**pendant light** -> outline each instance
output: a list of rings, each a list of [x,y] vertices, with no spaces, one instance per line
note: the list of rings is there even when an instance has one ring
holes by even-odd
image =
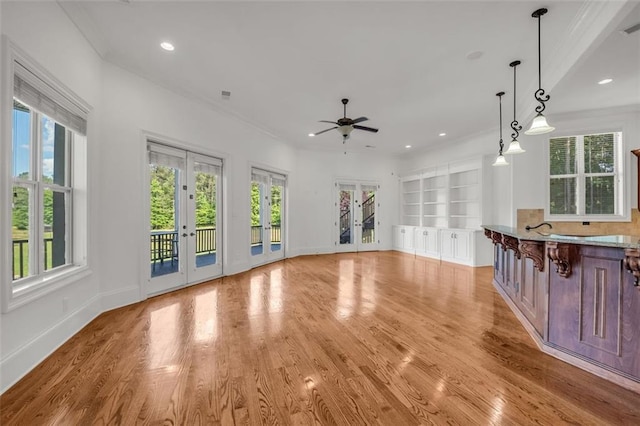
[[[513,100],[513,120],[510,125],[513,132],[511,135],[512,139],[509,146],[507,150],[504,154],[507,155],[512,155],[527,152],[521,148],[520,144],[517,139],[519,135],[519,131],[523,128],[516,119],[516,67],[521,64],[521,61],[517,60],[510,63],[509,66],[513,68],[514,81]]]
[[[501,99],[505,92],[500,92],[495,95],[499,97],[499,103],[500,125],[500,130],[499,149],[499,153],[495,161],[492,165],[495,166],[505,166],[509,165],[509,164],[503,154],[503,149],[504,145],[502,137],[502,114]]]
[[[541,80],[541,37],[540,18],[549,11],[545,8],[541,8],[532,13],[532,17],[537,18],[538,20],[538,65],[539,87],[534,95],[536,100],[540,102],[540,105],[535,108],[537,114],[534,118],[530,128],[524,133],[527,135],[538,135],[551,132],[556,129],[548,125],[545,117],[542,113],[545,108],[545,104],[551,97],[542,89]]]

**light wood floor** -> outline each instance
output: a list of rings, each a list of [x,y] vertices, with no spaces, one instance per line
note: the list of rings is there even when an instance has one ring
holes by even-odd
[[[1,397],[1,425],[84,424],[322,424],[330,425],[497,424],[640,424],[640,395],[627,390],[539,352],[491,284],[492,268],[466,268],[392,252],[299,257],[157,297],[102,314]]]

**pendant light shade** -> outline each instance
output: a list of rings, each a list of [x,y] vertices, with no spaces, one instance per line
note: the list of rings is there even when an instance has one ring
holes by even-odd
[[[525,135],[538,135],[551,132],[556,129],[548,124],[546,119],[542,113],[545,108],[545,104],[551,97],[547,94],[546,94],[544,89],[542,89],[541,80],[541,17],[549,11],[545,7],[532,12],[532,17],[538,19],[538,65],[539,87],[534,96],[536,100],[540,103],[535,109],[537,113],[536,117],[535,117],[529,130],[525,131]]]
[[[501,99],[505,92],[500,92],[495,95],[499,97],[499,114],[500,130],[499,149],[499,153],[495,161],[492,165],[495,166],[505,166],[509,165],[509,164],[503,154],[503,149],[504,145],[502,137],[502,116]]]
[[[538,113],[534,118],[531,127],[524,133],[527,135],[538,135],[548,133],[553,131],[556,128],[551,126],[547,123],[546,117],[542,113]]]
[[[517,60],[510,63],[509,66],[513,68],[514,81],[513,102],[513,120],[510,125],[513,132],[511,135],[512,136],[512,140],[507,150],[504,154],[507,155],[512,155],[527,152],[521,148],[520,144],[517,139],[519,135],[519,131],[523,128],[519,124],[516,118],[516,68],[522,61]]]
[[[512,140],[509,145],[508,149],[503,153],[506,155],[511,155],[518,154],[526,152],[520,145],[519,141],[515,140]]]
[[[505,155],[499,154],[492,166],[508,166],[509,164],[504,156]]]

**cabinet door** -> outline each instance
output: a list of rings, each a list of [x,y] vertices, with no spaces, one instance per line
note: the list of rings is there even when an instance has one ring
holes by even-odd
[[[428,233],[426,237],[426,250],[427,254],[434,256],[439,256],[439,252],[438,229],[434,228],[429,228]]]
[[[451,230],[446,229],[441,231],[442,238],[441,241],[441,254],[443,258],[452,259],[455,257],[455,243],[454,238],[455,232]]]
[[[394,226],[392,227],[393,241],[393,247],[397,249],[403,249],[403,228],[399,226]]]
[[[428,245],[427,237],[428,235],[428,230],[424,228],[416,228],[414,232],[415,244],[415,249],[416,253],[422,255],[426,254]]]
[[[640,315],[640,291],[634,286],[631,275],[622,271],[623,250],[619,249],[587,246],[580,246],[578,258],[572,264],[572,274],[567,278],[560,277],[555,271],[551,271],[549,277],[549,341],[553,344],[640,379],[640,335],[638,326]]]
[[[532,259],[523,256],[520,260],[519,264],[521,269],[519,276],[520,280],[518,284],[517,302],[521,311],[527,318],[541,337],[543,334],[543,329],[545,312],[544,303],[544,293],[546,286],[546,274],[540,271],[535,267]]]
[[[456,231],[454,235],[455,253],[454,251],[455,258],[459,260],[466,261],[471,258],[471,250],[473,237],[473,233],[469,231]]]

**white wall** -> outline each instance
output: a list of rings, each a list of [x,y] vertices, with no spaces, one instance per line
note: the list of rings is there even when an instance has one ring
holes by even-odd
[[[378,213],[379,226],[378,231],[382,250],[391,249],[391,225],[397,222],[397,192],[398,182],[395,170],[396,162],[388,158],[375,154],[343,152],[312,151],[301,150],[297,152],[295,173],[296,177],[292,182],[292,193],[290,221],[293,229],[292,235],[295,254],[308,254],[327,253],[335,251],[336,231],[335,227],[336,215],[336,195],[334,184],[337,180],[353,180],[376,182],[381,186],[376,196],[380,206]]]
[[[54,76],[94,108],[89,115],[88,134],[89,145],[88,160],[90,169],[95,169],[99,163],[95,147],[100,143],[101,61],[55,2],[35,3],[28,2],[16,3],[1,2],[1,27],[4,34]],[[0,392],[8,387],[81,328],[100,312],[98,295],[99,287],[100,262],[90,261],[91,275],[31,303],[1,315],[0,330]],[[94,201],[101,196],[97,190],[95,176],[90,176],[88,247],[89,256],[94,259],[97,252],[97,223],[94,219],[97,207]],[[11,285],[4,281],[11,275],[3,272],[1,286]],[[1,106],[3,114],[10,114],[8,106],[4,101]],[[66,298],[69,308],[63,312],[63,302]]]

